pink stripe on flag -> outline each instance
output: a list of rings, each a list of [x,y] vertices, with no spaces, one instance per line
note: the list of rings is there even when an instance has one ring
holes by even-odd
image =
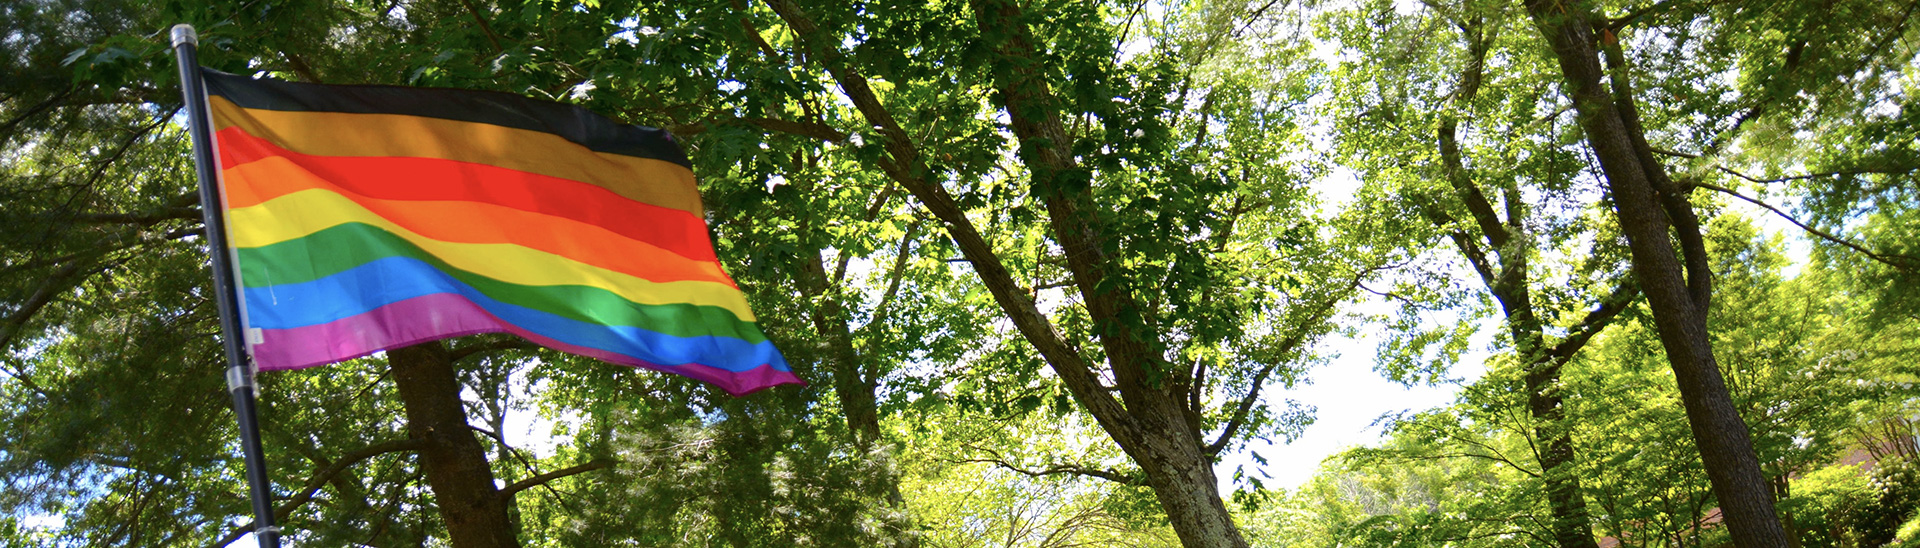
[[[442,338],[479,333],[504,332],[513,334],[545,347],[611,362],[681,375],[713,384],[737,396],[779,384],[804,384],[794,374],[765,365],[744,372],[734,372],[698,364],[667,366],[645,362],[622,354],[560,342],[534,333],[500,320],[463,296],[455,293],[438,293],[395,302],[364,313],[327,323],[288,329],[262,330],[262,343],[252,345],[252,353],[260,370],[287,370],[317,366],[368,355],[379,351]]]

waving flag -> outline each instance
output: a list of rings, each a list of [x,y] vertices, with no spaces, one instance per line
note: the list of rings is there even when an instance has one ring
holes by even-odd
[[[663,130],[617,123],[578,107],[492,92],[377,86],[328,86],[253,79],[205,69],[204,73],[250,348],[260,370],[290,369],[321,365],[432,339],[484,332],[508,332],[556,350],[692,377],[737,394],[799,381],[757,326],[742,294],[715,257],[688,159]]]

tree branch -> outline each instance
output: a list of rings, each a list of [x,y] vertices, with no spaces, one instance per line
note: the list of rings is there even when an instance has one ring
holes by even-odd
[[[890,272],[888,286],[874,310],[872,318],[859,329],[866,336],[870,336],[870,331],[884,324],[891,312],[890,306],[897,293],[903,278],[910,247],[922,222],[917,219],[909,224],[897,248],[894,264]]]
[[[737,12],[741,14],[738,20],[745,32],[761,53],[770,60],[778,62],[785,62],[786,58],[777,51],[771,44],[767,42],[749,16],[751,12],[747,5],[741,0],[732,0],[731,4]]]
[[[1448,180],[1486,237],[1488,244],[1497,250],[1505,245],[1510,236],[1504,224],[1492,207],[1490,202],[1466,172],[1456,140],[1457,122],[1450,119],[1442,123],[1439,133],[1440,150]]]
[[[141,213],[75,213],[70,216],[71,220],[82,223],[95,224],[133,224],[148,225],[167,220],[201,220],[202,211],[196,207],[170,207],[161,210]]]
[[[1743,200],[1763,208],[1773,213],[1809,233],[1821,238],[1863,254],[1873,260],[1897,269],[1911,273],[1916,271],[1916,264],[1920,264],[1920,258],[1906,255],[1877,253],[1864,247],[1807,224],[1768,204],[1725,187],[1702,182],[1692,182],[1691,186],[1709,189]]]
[[[699,134],[710,129],[715,125],[731,122],[740,122],[755,126],[765,130],[837,143],[845,142],[850,136],[824,123],[795,121],[763,117],[731,117],[717,120],[711,120],[676,126],[669,128],[672,134],[684,136]]]
[[[1498,278],[1485,253],[1474,239],[1461,230],[1449,230],[1457,221],[1452,215],[1447,213],[1435,200],[1428,198],[1415,198],[1416,206],[1435,228],[1446,231],[1446,235],[1467,260],[1469,264],[1480,277],[1485,285],[1490,288],[1498,287]]]
[[[1602,42],[1603,56],[1607,62],[1614,101],[1620,118],[1624,124],[1634,152],[1679,243],[1686,273],[1685,282],[1693,303],[1703,314],[1710,309],[1713,275],[1700,222],[1686,194],[1686,189],[1674,184],[1662,163],[1654,155],[1652,146],[1648,143],[1639,116],[1624,51],[1616,38]]]
[[[501,489],[500,495],[504,497],[510,497],[519,491],[573,475],[609,467],[615,465],[616,461],[606,458],[597,458],[586,463],[545,473],[518,481]]]
[[[448,350],[450,361],[457,361],[475,354],[508,350],[531,350],[541,348],[540,346],[517,337],[509,338],[482,343],[465,345]]]
[[[4,122],[0,122],[0,138],[9,135],[14,127],[33,117],[60,105],[62,101],[74,93],[76,88],[70,86],[64,90],[49,97],[45,100],[30,107],[20,114]]]
[[[1669,9],[1683,1],[1681,0],[1662,0],[1657,2],[1632,10],[1622,16],[1602,21],[1604,29],[1616,34],[1628,26],[1649,15]],[[1722,3],[1718,0],[1714,0],[1697,4],[1696,7],[1704,7]]]
[[[139,128],[114,150],[102,159],[93,162],[93,169],[85,181],[80,185],[83,189],[92,187],[107,171],[113,164],[123,157],[136,144],[148,134],[168,123],[184,106],[175,106],[158,113],[152,123]],[[85,192],[75,193],[76,198]]]
[[[1463,157],[1458,145],[1458,115],[1448,111],[1444,116],[1437,130],[1438,146],[1447,179],[1480,228],[1490,246],[1497,251],[1504,247],[1510,236],[1505,223],[1501,220],[1483,191],[1473,181],[1465,167]],[[1472,21],[1462,21],[1458,23],[1467,42],[1469,57],[1460,75],[1460,81],[1454,95],[1455,109],[1462,111],[1470,109],[1482,84],[1485,60],[1490,44],[1481,29],[1481,20],[1477,18]]]
[[[1594,336],[1605,329],[1617,315],[1639,297],[1640,289],[1636,279],[1629,276],[1618,284],[1614,291],[1601,301],[1599,307],[1592,311],[1572,329],[1570,335],[1548,351],[1548,355],[1563,360],[1575,354]]]
[[[1206,454],[1216,456],[1229,444],[1249,417],[1267,378],[1282,362],[1277,360],[1267,364],[1255,375],[1247,392],[1238,403],[1232,416],[1217,439],[1203,448]],[[1305,342],[1311,329],[1330,318],[1345,292],[1334,292],[1309,314],[1309,321],[1300,322],[1281,344],[1282,354],[1294,351]],[[1368,271],[1363,271],[1352,280],[1349,286],[1357,286]]]
[[[1539,479],[1541,474],[1525,468],[1503,456],[1497,455],[1488,455],[1468,452],[1458,453],[1432,454],[1417,454],[1405,451],[1393,450],[1369,450],[1365,455],[1384,460],[1401,460],[1405,461],[1438,460],[1457,458],[1477,458],[1504,464],[1517,471]]]
[[[92,272],[84,267],[87,263],[77,260],[63,265],[44,277],[38,287],[8,315],[0,323],[0,352],[4,352],[11,347],[13,340],[30,320],[42,309],[68,288],[72,286],[73,279]],[[10,371],[6,373],[24,387],[43,396],[49,395],[46,391],[34,383],[30,378],[19,372]]]
[[[404,439],[377,444],[343,455],[329,466],[318,471],[307,480],[301,490],[281,504],[275,510],[276,522],[284,522],[292,512],[310,501],[318,490],[336,476],[359,462],[388,453],[417,450],[424,446],[425,441],[418,439]],[[210,546],[214,548],[223,548],[254,530],[254,522],[251,521],[234,529]]]
[[[499,35],[495,33],[478,8],[471,0],[461,0],[496,51],[496,53],[500,53],[504,52]]]
[[[869,222],[873,221],[891,200],[897,191],[897,184],[890,183],[883,191],[876,196],[871,204],[866,210],[862,220]],[[852,255],[843,251],[837,253],[836,265],[832,279],[836,287],[844,284]],[[903,251],[905,243],[901,244]]]
[[[975,20],[992,52],[990,59],[996,102],[1006,114],[1008,127],[1019,142],[1019,158],[1028,169],[1031,193],[1045,205],[1051,235],[1061,248],[1118,388],[1128,403],[1152,403],[1184,386],[1185,378],[1162,382],[1154,380],[1164,371],[1186,373],[1167,364],[1163,336],[1148,323],[1150,316],[1134,296],[1121,264],[1109,254],[1109,232],[1092,191],[1088,170],[1081,166],[1072,151],[1075,140],[1063,124],[1061,103],[1047,81],[1045,44],[1029,28],[1020,5],[1012,0],[969,0]],[[1117,439],[1124,448],[1133,440]]]
[[[317,84],[325,84],[308,62],[300,55],[287,51],[281,51],[282,55],[287,58],[291,71],[307,82]]]
[[[1107,469],[1090,467],[1082,465],[1066,463],[1056,463],[1039,470],[1031,470],[1009,463],[1001,453],[985,447],[969,447],[987,453],[993,458],[973,458],[941,459],[947,462],[960,464],[973,463],[991,464],[1009,471],[1036,478],[1053,475],[1074,475],[1092,477],[1129,485],[1140,485],[1144,483],[1143,479],[1133,474]]]
[[[1910,166],[1879,168],[1863,168],[1804,174],[1768,179],[1763,179],[1740,172],[1716,163],[1711,167],[1722,172],[1756,184],[1770,184],[1828,177],[1840,177],[1875,174],[1894,175],[1906,175],[1920,171],[1920,166]],[[1653,147],[1651,151],[1663,155],[1691,159],[1699,159],[1700,155]]]

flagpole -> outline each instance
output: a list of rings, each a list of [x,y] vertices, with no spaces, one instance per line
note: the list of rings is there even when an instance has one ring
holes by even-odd
[[[217,161],[214,157],[210,121],[203,80],[197,60],[197,34],[191,25],[179,24],[172,28],[171,36],[178,63],[194,156],[204,228],[215,284],[215,296],[228,365],[226,377],[237,418],[255,521],[253,532],[258,545],[263,548],[279,548],[279,529],[275,524],[270,487],[256,416],[254,371],[242,344],[245,335],[237,309],[238,300],[234,271],[231,264],[221,195],[218,189]]]

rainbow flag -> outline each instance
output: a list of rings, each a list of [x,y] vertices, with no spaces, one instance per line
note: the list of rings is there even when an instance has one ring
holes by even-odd
[[[741,291],[717,261],[688,159],[665,130],[620,124],[579,107],[493,92],[404,87],[301,84],[204,70],[223,190],[251,354],[262,371],[322,365],[428,340],[484,332],[508,332],[552,349],[697,378],[736,394],[800,381],[758,327]]]

